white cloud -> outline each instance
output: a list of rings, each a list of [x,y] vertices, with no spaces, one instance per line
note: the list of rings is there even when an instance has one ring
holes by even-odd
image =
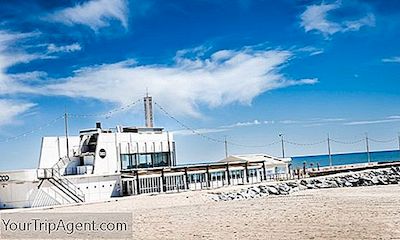
[[[328,19],[329,12],[333,11],[340,8],[340,2],[329,4],[312,5],[307,7],[305,11],[300,15],[301,21],[301,25],[306,32],[312,31],[316,31],[321,33],[327,37],[338,32],[357,31],[364,26],[375,26],[375,19],[374,15],[370,13],[366,15],[366,16],[356,20],[347,20],[339,22],[336,22]]]
[[[396,56],[394,57],[386,58],[382,59],[382,62],[391,63],[400,63],[400,56]]]
[[[217,128],[219,129],[209,128],[204,128],[200,129],[195,129],[194,132],[191,130],[185,130],[187,129],[173,131],[172,133],[175,135],[184,136],[188,136],[192,135],[203,134],[214,133],[223,132],[227,131],[227,129]]]
[[[75,5],[75,6],[63,9],[52,14],[47,18],[50,20],[63,23],[67,25],[74,25],[76,24],[85,25],[96,31],[101,28],[109,26],[111,21],[115,20],[119,21],[124,28],[128,28],[128,5],[127,1],[123,0],[92,0],[84,3]]]
[[[15,117],[27,111],[36,105],[32,103],[27,103],[19,102],[11,100],[0,99],[0,113],[1,111],[0,118],[0,127],[8,124],[12,124],[16,122]]]
[[[400,121],[400,117],[399,119],[393,118],[389,119],[374,120],[360,121],[354,121],[346,123],[343,124],[346,125],[361,125],[378,124],[387,123],[398,122]]]
[[[14,33],[2,30],[0,30],[0,94],[7,94],[19,92],[32,92],[33,90],[29,87],[20,83],[19,79],[15,79],[7,73],[7,69],[12,66],[17,64],[30,62],[35,59],[41,58],[45,58],[46,56],[39,54],[32,54],[26,52],[20,48],[16,47],[16,44],[22,41],[30,38],[36,35],[35,33]]]
[[[281,72],[282,68],[288,63],[293,54],[289,51],[267,50],[255,50],[246,48],[239,50],[224,50],[216,52],[209,57],[202,57],[188,58],[183,54],[177,56],[174,63],[167,65],[137,65],[133,60],[82,68],[75,72],[73,76],[56,80],[61,83],[45,86],[41,91],[46,94],[63,95],[73,97],[91,98],[123,104],[143,96],[147,88],[156,101],[163,105],[167,110],[176,114],[184,114],[194,116],[200,116],[197,106],[218,107],[233,103],[248,104],[257,96],[267,91],[295,85],[315,84],[318,79],[307,79],[295,80],[287,79]]]
[[[236,127],[251,126],[263,124],[258,120],[254,120],[254,121],[243,122],[239,122],[229,125],[225,126],[221,126],[221,128],[232,128]]]
[[[48,52],[50,53],[67,52],[71,52],[80,51],[82,49],[79,43],[73,43],[73,44],[61,46],[57,46],[54,44],[49,44],[47,47]]]
[[[309,54],[309,56],[319,55],[320,54],[324,53],[324,49],[311,46],[307,46],[305,47],[299,48],[298,51],[303,52],[305,52]]]

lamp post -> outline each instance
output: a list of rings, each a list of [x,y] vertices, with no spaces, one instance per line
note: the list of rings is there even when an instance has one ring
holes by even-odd
[[[370,157],[369,144],[369,142],[368,133],[365,133],[366,139],[365,137],[366,143],[366,148],[367,152],[368,164],[370,164],[370,159],[371,161]]]
[[[328,133],[327,138],[328,151],[329,157],[329,166],[332,167],[332,157],[331,153],[330,138]]]

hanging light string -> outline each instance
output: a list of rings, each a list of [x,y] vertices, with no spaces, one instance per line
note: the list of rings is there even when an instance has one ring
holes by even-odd
[[[191,132],[195,135],[199,136],[209,141],[215,142],[218,143],[225,143],[225,140],[217,139],[219,138],[214,138],[202,133],[195,129],[190,127],[182,122],[172,115],[167,111],[161,105],[154,101],[154,105],[158,107],[166,116],[173,120],[185,129]],[[271,146],[280,143],[280,140],[272,142],[267,144],[261,145],[249,145],[241,144],[234,142],[226,140],[228,144],[240,147],[257,148],[261,148]]]
[[[291,141],[289,141],[285,139],[284,142],[290,144],[300,146],[312,146],[321,144],[327,142],[327,141],[325,138],[324,140],[312,143],[299,143]]]
[[[331,141],[336,143],[349,145],[354,144],[355,144],[365,141],[365,137],[364,139],[361,139],[353,141],[343,141],[330,138]]]
[[[142,101],[142,99],[140,98],[126,105],[111,110],[103,113],[93,114],[78,114],[68,113],[68,117],[77,118],[86,118],[99,117],[108,119],[112,117],[111,116],[119,112],[125,111],[125,110],[129,109]]]
[[[45,124],[35,128],[31,130],[20,134],[15,136],[10,137],[0,140],[0,143],[5,143],[29,136],[48,128],[54,125],[60,120],[64,119],[64,115],[62,115],[50,121]]]
[[[104,113],[94,114],[67,114],[68,117],[77,118],[81,118],[100,117],[104,117],[107,119],[111,117],[114,114],[118,112],[124,111],[132,107],[142,101],[142,99],[138,99],[138,100],[132,102],[119,108],[114,109]],[[34,134],[38,132],[54,125],[60,120],[64,119],[66,115],[62,115],[45,124],[26,132],[20,134],[15,136],[10,137],[0,140],[0,143],[4,143],[20,139]]]
[[[398,138],[394,138],[387,140],[379,140],[371,138],[369,138],[370,141],[380,143],[388,143],[398,141]]]

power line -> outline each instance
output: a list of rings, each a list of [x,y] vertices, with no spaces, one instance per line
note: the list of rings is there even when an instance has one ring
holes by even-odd
[[[190,127],[179,120],[175,117],[173,116],[161,106],[161,105],[154,101],[154,105],[158,107],[165,115],[173,120],[179,124],[180,126],[196,135],[197,135],[209,141],[226,144],[225,143],[236,146],[242,147],[255,148],[259,148],[266,147],[279,143],[280,141],[281,140],[262,145],[249,145],[241,144],[234,142],[226,140],[227,141],[208,136],[200,132],[195,129]]]
[[[388,140],[379,140],[371,138],[368,139],[373,142],[384,143],[388,143],[393,142],[397,140],[397,138],[393,138]]]
[[[141,98],[128,104],[103,113],[95,114],[70,114],[69,112],[68,116],[74,118],[84,118],[99,117],[103,117],[107,119],[108,119],[115,113],[124,111],[134,106],[142,101],[142,99]]]
[[[285,140],[283,141],[289,144],[300,146],[312,146],[321,144],[326,142],[327,141],[325,138],[324,140],[312,143],[299,143],[291,141]]]
[[[353,141],[342,141],[330,138],[331,141],[336,143],[343,144],[356,144],[364,141],[366,139],[361,139]]]
[[[15,136],[10,137],[0,140],[0,143],[4,143],[20,139],[21,138],[27,137],[27,136],[35,134],[35,133],[40,131],[53,125],[57,122],[62,119],[64,119],[64,116],[62,115],[42,125],[31,130],[20,134]]]

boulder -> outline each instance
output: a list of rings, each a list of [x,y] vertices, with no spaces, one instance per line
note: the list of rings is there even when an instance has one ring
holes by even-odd
[[[273,186],[268,186],[268,189],[267,187],[269,194],[275,195],[279,195],[279,191]]]

